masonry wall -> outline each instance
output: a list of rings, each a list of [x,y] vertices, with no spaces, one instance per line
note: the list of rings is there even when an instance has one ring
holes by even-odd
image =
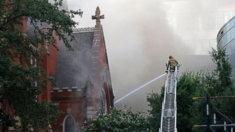
[[[56,64],[58,56],[58,51],[53,45],[49,45],[48,50],[44,49],[43,54],[42,52],[43,57],[43,61],[42,66],[48,76],[48,77],[53,78],[55,74]],[[46,88],[44,88],[42,93],[39,97],[39,101],[46,100],[46,101],[50,101],[51,99],[52,84],[48,81],[46,84]],[[60,44],[59,43],[59,39],[57,35],[53,34],[53,38],[54,36],[56,40],[56,45],[59,49]]]
[[[90,62],[85,63],[81,60],[77,59],[75,60],[71,58],[76,58],[76,51],[70,56],[70,61],[69,58],[61,58],[68,61],[62,61],[59,63],[63,65],[61,66],[68,65],[64,62],[71,64],[70,70],[74,68],[73,72],[78,72],[77,74],[82,75],[75,79],[70,77],[74,73],[67,74],[57,74],[62,72],[56,68],[56,74],[60,75],[56,81],[59,81],[60,88],[53,88],[51,95],[52,102],[59,102],[59,109],[64,112],[58,119],[56,123],[52,124],[53,132],[63,132],[63,124],[66,116],[71,115],[75,119],[76,125],[77,130],[81,130],[84,125],[84,121],[89,122],[89,119],[92,119],[96,117],[96,113],[100,110],[100,93],[103,87],[104,88],[106,95],[107,111],[110,112],[109,109],[112,105],[113,98],[111,99],[113,95],[112,92],[110,75],[108,67],[107,55],[106,54],[105,43],[102,29],[96,29],[94,34],[86,33],[78,35],[77,45],[84,45],[95,49],[93,56],[88,56],[88,58],[91,57]],[[79,68],[79,64],[77,67],[77,63],[84,63],[85,67],[80,68],[90,68],[91,64],[94,61],[98,63],[93,63],[92,68],[96,71],[91,71],[92,75],[93,76],[89,75],[86,85],[82,88],[77,88],[72,89],[67,87],[63,87],[62,85],[76,86],[76,81],[78,82],[80,78],[83,78],[81,70],[85,70]],[[80,55],[84,55],[79,57],[86,57],[84,54],[77,54]],[[66,54],[66,52],[60,52],[59,55],[62,53]],[[90,40],[84,41],[85,38]],[[99,46],[97,51],[96,48],[97,46]],[[63,72],[67,71],[65,68]],[[93,49],[90,49],[92,53]],[[74,79],[73,81],[68,79]],[[73,43],[76,47],[75,42]],[[58,61],[61,59],[59,57]],[[89,36],[93,35],[94,37]],[[80,49],[75,49],[78,50]]]
[[[58,117],[57,123],[50,124],[52,125],[53,132],[63,132],[63,126],[64,120],[67,115],[71,115],[75,120],[76,128],[79,132],[84,124],[85,116],[85,105],[84,96],[83,97],[84,90],[83,89],[75,88],[70,89],[66,88],[60,89],[56,89],[54,88],[51,94],[53,102],[55,102],[59,103],[59,110],[63,112],[59,118]]]

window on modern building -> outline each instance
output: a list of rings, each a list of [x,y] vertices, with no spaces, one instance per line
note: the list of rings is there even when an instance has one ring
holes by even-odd
[[[231,40],[235,39],[235,27],[234,27],[228,32],[230,32]],[[235,25],[234,24],[234,26],[235,26]]]
[[[64,120],[63,127],[63,132],[75,132],[75,122],[74,118],[70,115],[67,115]]]
[[[235,54],[235,39],[230,42],[232,54]],[[234,61],[234,63],[235,63],[235,62]]]
[[[226,54],[229,56],[232,54],[231,45],[230,43],[228,44],[224,47],[226,50]]]

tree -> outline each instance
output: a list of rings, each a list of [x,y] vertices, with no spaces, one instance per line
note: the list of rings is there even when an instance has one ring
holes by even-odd
[[[20,130],[24,132],[32,130],[39,131],[40,129],[47,130],[51,122],[55,121],[60,113],[58,110],[58,104],[50,102],[37,102],[37,96],[42,93],[42,89],[46,87],[45,82],[51,80],[45,73],[41,65],[43,60],[41,55],[38,49],[44,46],[45,40],[56,47],[56,37],[63,41],[68,48],[72,49],[69,43],[74,37],[67,37],[72,35],[72,29],[78,24],[71,19],[76,15],[81,15],[83,12],[75,11],[67,11],[58,9],[63,2],[55,0],[54,4],[49,3],[48,0],[1,0],[0,3],[0,73],[0,81],[1,111],[5,116],[1,116],[2,121],[0,125],[4,128],[10,125],[17,127]],[[26,20],[30,21],[30,23],[34,28],[34,37],[30,38],[20,29]],[[37,67],[31,64],[30,59],[35,58],[37,61]],[[17,126],[15,117],[19,117],[21,126]],[[11,120],[7,125],[3,119]],[[47,24],[47,26],[43,26],[43,22]]]
[[[231,65],[228,61],[229,58],[228,57],[226,54],[225,49],[218,49],[217,51],[214,49],[213,48],[211,53],[210,51],[210,54],[214,63],[215,63],[216,67],[210,75],[209,73],[206,77],[206,79],[208,83],[208,88],[207,86],[208,91],[211,95],[215,95],[220,96],[218,95],[223,94],[226,89],[233,89],[233,81],[231,77],[232,70],[232,66]]]
[[[149,114],[148,118],[147,118],[150,124],[151,129],[156,132],[157,130],[158,132],[160,127],[161,121],[162,104],[164,97],[164,90],[165,90],[164,86],[162,86],[160,95],[159,93],[153,93],[153,92],[147,95],[147,102],[149,103],[148,106],[152,109],[148,110]]]
[[[150,128],[149,123],[145,117],[144,116],[142,112],[137,112],[135,113],[130,110],[131,109],[125,110],[124,110],[113,108],[110,114],[99,114],[97,118],[88,122],[89,125],[84,127],[84,131],[87,132],[95,132],[93,131],[101,132],[105,131],[112,132],[152,132],[152,130]]]
[[[204,86],[197,90],[197,96],[195,93],[195,96],[203,97],[207,94],[210,96],[234,96],[235,92],[234,91],[234,81],[232,77],[231,79],[232,67],[228,60],[229,59],[226,53],[225,49],[213,49],[210,53],[212,59],[215,64],[215,69],[210,73],[204,74],[204,76],[201,76],[200,83]],[[213,109],[213,108],[216,109],[217,113],[217,124],[223,124],[224,119],[223,115],[227,114],[226,115],[230,121],[234,120],[235,118],[235,114],[234,110],[235,106],[230,104],[233,104],[235,100],[234,98],[225,98],[221,99],[214,99],[210,100],[210,111],[211,115],[210,120],[211,118],[211,125],[212,123],[213,115],[212,117]],[[205,106],[205,100],[200,100],[202,101],[195,101],[192,106],[191,110],[195,124],[205,124],[206,117]],[[224,129],[222,128],[217,128],[218,131],[222,131]],[[198,130],[193,130],[196,131]]]
[[[192,97],[205,97],[207,93],[210,96],[223,96],[234,95],[233,89],[233,81],[231,77],[231,71],[232,69],[227,57],[224,49],[218,49],[217,51],[213,49],[210,53],[212,59],[215,64],[215,69],[211,73],[203,71],[198,73],[188,72],[183,74],[179,80],[177,86],[177,107],[178,111],[177,115],[178,123],[177,127],[179,131],[186,131],[188,132],[193,131],[197,132],[198,131],[202,131],[202,129],[197,128],[192,130],[194,124],[206,124],[206,100],[204,99],[199,100],[195,101],[191,101]],[[231,99],[216,99],[210,100],[209,106],[210,110],[210,115],[211,123],[212,125],[213,113],[213,108],[215,108],[222,113],[227,113],[233,120],[235,115],[233,111],[234,106],[228,105],[235,101]],[[223,124],[223,116],[217,113],[217,123]],[[222,128],[217,128],[217,130],[222,130]]]
[[[188,72],[184,72],[179,79],[178,83],[177,84],[177,130],[181,132],[190,132],[192,129],[193,124],[192,121],[192,114],[190,110],[193,103],[192,98],[195,94],[197,90],[201,88],[200,79],[200,75],[202,74],[196,74],[192,72],[186,71]]]
[[[97,118],[88,122],[84,129],[85,132],[91,132],[98,131],[103,132],[101,131],[116,132],[153,132],[158,131],[160,127],[161,113],[161,108],[164,95],[164,87],[162,87],[162,89],[161,94],[156,93],[152,93],[148,94],[147,99],[151,108],[152,109],[148,111],[149,115],[145,117],[143,112],[132,112],[131,109],[122,109],[112,108],[110,114],[99,114]]]

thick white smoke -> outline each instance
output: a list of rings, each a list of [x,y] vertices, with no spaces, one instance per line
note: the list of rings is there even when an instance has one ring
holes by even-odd
[[[95,21],[91,20],[91,15],[94,15],[96,7],[100,6],[101,14],[105,14],[105,19],[101,21],[104,31],[109,62],[115,98],[116,100],[138,87],[164,73],[165,69],[165,64],[168,60],[168,55],[173,55],[177,60],[183,64],[183,68],[180,70],[199,70],[200,68],[211,64],[210,58],[199,58],[191,56],[192,50],[184,45],[177,33],[173,32],[172,27],[169,26],[167,19],[167,14],[171,7],[164,4],[162,0],[120,0],[116,1],[112,0],[68,0],[69,9],[82,9],[84,12],[82,19],[78,17],[74,19],[80,22],[78,28],[87,27],[94,27]],[[146,94],[152,91],[159,92],[161,86],[164,85],[164,79],[161,79],[156,82],[137,92],[124,100],[121,104],[126,103],[136,110],[147,110]],[[195,0],[195,4],[188,8],[183,5],[178,5],[186,7],[178,10],[184,12],[190,10],[212,11],[220,5],[227,6],[234,2],[230,0],[220,0],[215,1],[213,0]],[[220,4],[224,1],[227,2],[224,4]]]

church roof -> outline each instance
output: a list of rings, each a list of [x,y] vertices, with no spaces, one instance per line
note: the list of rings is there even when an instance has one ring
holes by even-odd
[[[57,62],[56,66],[55,79],[56,84],[58,88],[62,89],[64,87],[68,87],[69,89],[73,87],[81,88],[85,87],[90,71],[89,72],[90,67],[89,67],[92,54],[92,47],[94,36],[94,32],[95,31],[90,28],[88,29],[82,29],[74,30],[73,34],[76,40],[76,41],[71,42],[71,45],[74,50],[75,51],[68,51],[68,50],[63,42],[60,42],[60,44]]]

